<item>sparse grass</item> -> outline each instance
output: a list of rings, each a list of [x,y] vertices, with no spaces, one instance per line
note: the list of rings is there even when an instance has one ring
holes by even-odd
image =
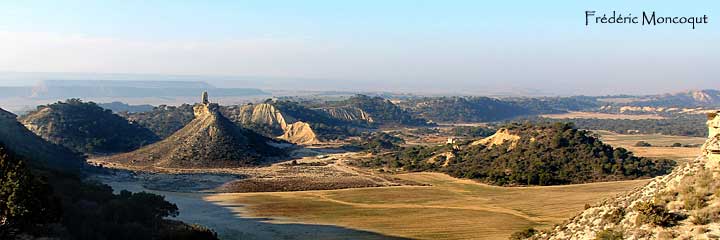
[[[443,174],[433,173],[412,173],[398,175],[399,178],[432,185],[428,187],[395,187],[296,192],[268,193],[247,193],[225,194],[210,196],[209,200],[230,205],[242,204],[247,207],[236,210],[245,217],[271,217],[277,222],[297,222],[319,224],[329,224],[381,233],[387,235],[423,239],[507,239],[512,233],[530,228],[546,228],[559,223],[583,210],[584,204],[596,202],[600,200],[645,184],[648,180],[642,180],[545,187],[516,187],[512,188],[491,186],[477,183],[469,180],[456,179]]]

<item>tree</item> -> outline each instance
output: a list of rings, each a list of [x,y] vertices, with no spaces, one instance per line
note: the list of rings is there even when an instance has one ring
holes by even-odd
[[[47,183],[33,176],[29,170],[25,167],[24,161],[8,150],[0,143],[0,182],[0,238],[8,237],[16,231],[26,231],[35,229],[34,225],[58,221],[59,215],[59,207],[57,202],[52,196],[50,188]]]

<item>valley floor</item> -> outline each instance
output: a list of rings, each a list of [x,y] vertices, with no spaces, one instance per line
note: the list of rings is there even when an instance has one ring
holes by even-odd
[[[259,168],[217,169],[188,169],[184,170],[154,169],[150,172],[130,174],[122,170],[114,176],[99,176],[100,180],[113,186],[116,190],[149,191],[167,196],[169,200],[178,204],[181,214],[178,218],[186,222],[202,224],[215,229],[222,239],[481,239],[506,239],[512,233],[529,227],[546,228],[564,221],[581,211],[585,206],[644,185],[650,180],[640,180],[543,187],[499,187],[451,177],[441,173],[412,173],[392,175],[353,167],[346,163],[353,158],[365,157],[363,153],[326,151],[322,149],[310,149],[311,153],[320,155],[306,157],[298,156],[296,163],[283,162]],[[665,151],[658,151],[663,147],[632,148],[632,144],[643,139],[659,146],[679,142],[691,144],[699,140],[693,138],[683,139],[670,136],[649,136],[623,135],[601,132],[605,141],[613,145],[630,148],[641,156],[670,158],[680,160],[696,156],[696,148],[669,148]],[[104,163],[111,167],[132,170],[141,170]]]
[[[387,235],[418,239],[505,239],[514,232],[530,227],[542,228],[557,224],[581,211],[586,203],[591,204],[601,199],[625,192],[645,184],[649,180],[642,180],[545,187],[497,187],[454,178],[438,173],[411,173],[398,176],[409,181],[414,181],[433,186],[413,186],[294,192],[254,193],[231,193],[208,195],[205,199],[230,208],[241,216],[267,218],[273,223],[330,224],[355,229],[362,229]]]

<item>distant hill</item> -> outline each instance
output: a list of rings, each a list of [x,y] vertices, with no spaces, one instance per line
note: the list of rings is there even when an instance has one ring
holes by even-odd
[[[25,157],[30,159],[32,165],[36,165],[62,169],[74,169],[79,168],[85,165],[85,160],[83,154],[76,153],[65,147],[51,143],[34,134],[18,122],[15,115],[0,108],[0,142],[12,151]]]
[[[154,107],[151,105],[146,104],[140,105],[132,105],[121,102],[117,102],[103,103],[99,103],[98,106],[113,111],[114,113],[127,112],[131,113],[152,111]]]
[[[399,168],[408,171],[441,171],[457,177],[475,179],[498,185],[546,185],[569,184],[632,179],[662,175],[668,173],[675,164],[669,160],[653,160],[636,156],[622,148],[615,148],[603,143],[586,131],[576,129],[570,124],[555,123],[534,125],[528,124],[508,126],[497,131],[494,135],[479,140],[433,147],[424,147],[412,146],[361,164],[365,166],[377,166]]]
[[[270,145],[275,141],[252,131],[241,127],[235,124],[220,113],[218,105],[213,103],[197,104],[194,108],[195,118],[181,129],[161,141],[132,152],[108,157],[108,161],[117,162],[139,166],[148,166],[181,168],[188,167],[227,167],[248,166],[260,164],[268,157],[277,156],[282,154],[281,150]]]
[[[144,127],[149,129],[161,138],[165,138],[168,137],[178,130],[182,129],[187,124],[194,119],[193,106],[188,104],[184,104],[179,106],[172,106],[162,105],[155,107],[151,110],[146,112],[121,112],[117,114]]]
[[[487,97],[442,97],[440,98],[426,98],[413,100],[405,103],[418,116],[438,122],[482,122],[502,120],[524,115],[531,114],[529,110],[501,100]]]
[[[47,105],[38,106],[36,110],[29,113],[19,119],[28,129],[47,140],[84,153],[113,153],[130,151],[159,140],[159,138],[149,130],[137,124],[132,123],[108,110],[102,108],[91,102],[83,102],[78,99],[70,99],[66,101]]]
[[[372,97],[359,94],[344,100],[328,102],[318,108],[335,118],[340,120],[351,121],[365,121],[372,124],[382,126],[425,126],[430,125],[427,120],[416,116],[413,113],[402,108],[390,101],[380,97]]]
[[[704,89],[702,90],[694,90],[682,92],[653,95],[635,96],[630,96],[626,95],[622,96],[610,96],[599,98],[609,103],[614,103],[619,105],[630,106],[653,107],[716,107],[720,106],[720,90],[708,89]]]

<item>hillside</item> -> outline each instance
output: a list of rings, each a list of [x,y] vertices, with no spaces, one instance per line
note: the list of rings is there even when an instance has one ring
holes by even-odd
[[[405,171],[437,171],[444,172],[456,177],[475,179],[495,185],[550,185],[583,183],[652,177],[665,174],[673,167],[674,162],[667,160],[654,160],[635,156],[623,148],[615,148],[603,143],[587,131],[575,129],[571,124],[517,124],[508,126],[499,130],[490,137],[474,141],[431,147],[410,146],[394,153],[380,155],[376,159],[360,164],[365,166],[398,169]]]
[[[607,108],[610,107],[615,108],[621,112],[654,112],[658,113],[665,112],[695,113],[698,109],[715,107],[720,106],[720,90],[710,89],[704,89],[700,90],[693,90],[681,92],[650,95],[642,95],[638,96],[628,95],[611,96],[599,97],[597,100],[611,104],[603,107]]]
[[[155,107],[150,111],[144,112],[120,112],[119,115],[150,130],[161,138],[165,138],[168,137],[194,119],[193,110],[193,106],[186,104],[178,106],[172,106],[162,105]]]
[[[358,121],[371,123],[382,126],[397,126],[401,125],[410,126],[423,126],[428,125],[427,120],[417,117],[412,113],[400,107],[388,100],[378,97],[373,97],[359,94],[344,100],[338,101],[327,102],[318,108],[333,117],[340,120],[357,122]]]
[[[418,100],[414,100],[406,104],[411,108],[414,113],[421,117],[437,122],[484,122],[501,120],[529,114],[532,113],[530,111],[507,102],[492,98],[484,97],[443,97],[441,98],[426,98]]]
[[[26,155],[18,155],[0,143],[0,198],[0,239],[135,239],[139,240],[162,239],[171,239],[216,240],[217,236],[213,231],[201,226],[168,219],[179,214],[177,205],[166,201],[164,197],[146,192],[134,193],[123,191],[114,195],[112,187],[93,181],[86,181],[80,178],[78,171],[58,168],[49,169],[45,166],[39,166],[31,163],[55,161],[53,156],[42,156],[50,158],[28,159]],[[42,144],[32,146],[42,147]]]
[[[720,117],[715,113],[709,115],[708,125],[709,129],[709,137],[702,148],[704,153],[693,162],[677,168],[667,175],[655,179],[644,186],[638,189],[611,199],[607,199],[594,206],[590,206],[582,212],[563,224],[548,231],[532,234],[524,234],[526,238],[537,239],[716,239],[720,234],[720,178],[717,173],[720,169]]]
[[[149,130],[139,125],[132,123],[108,110],[103,109],[92,102],[83,102],[78,99],[70,99],[65,102],[60,102],[52,104],[39,106],[35,110],[20,118],[20,120],[25,126],[36,134],[54,143],[59,144],[83,153],[110,153],[131,151],[160,139]]]
[[[273,140],[236,125],[220,113],[218,105],[204,101],[194,106],[194,112],[195,118],[181,129],[162,141],[155,143],[132,152],[107,157],[107,161],[123,163],[141,167],[167,167],[176,168],[199,167],[231,167],[255,165],[260,164],[266,158],[281,155],[282,151],[270,145]]]
[[[34,134],[18,122],[15,115],[0,108],[0,143],[4,145],[7,149],[22,155],[29,159],[31,165],[39,165],[54,168],[70,169],[71,168],[78,168],[84,165],[85,161],[83,156],[68,149],[62,146],[51,143]]]

